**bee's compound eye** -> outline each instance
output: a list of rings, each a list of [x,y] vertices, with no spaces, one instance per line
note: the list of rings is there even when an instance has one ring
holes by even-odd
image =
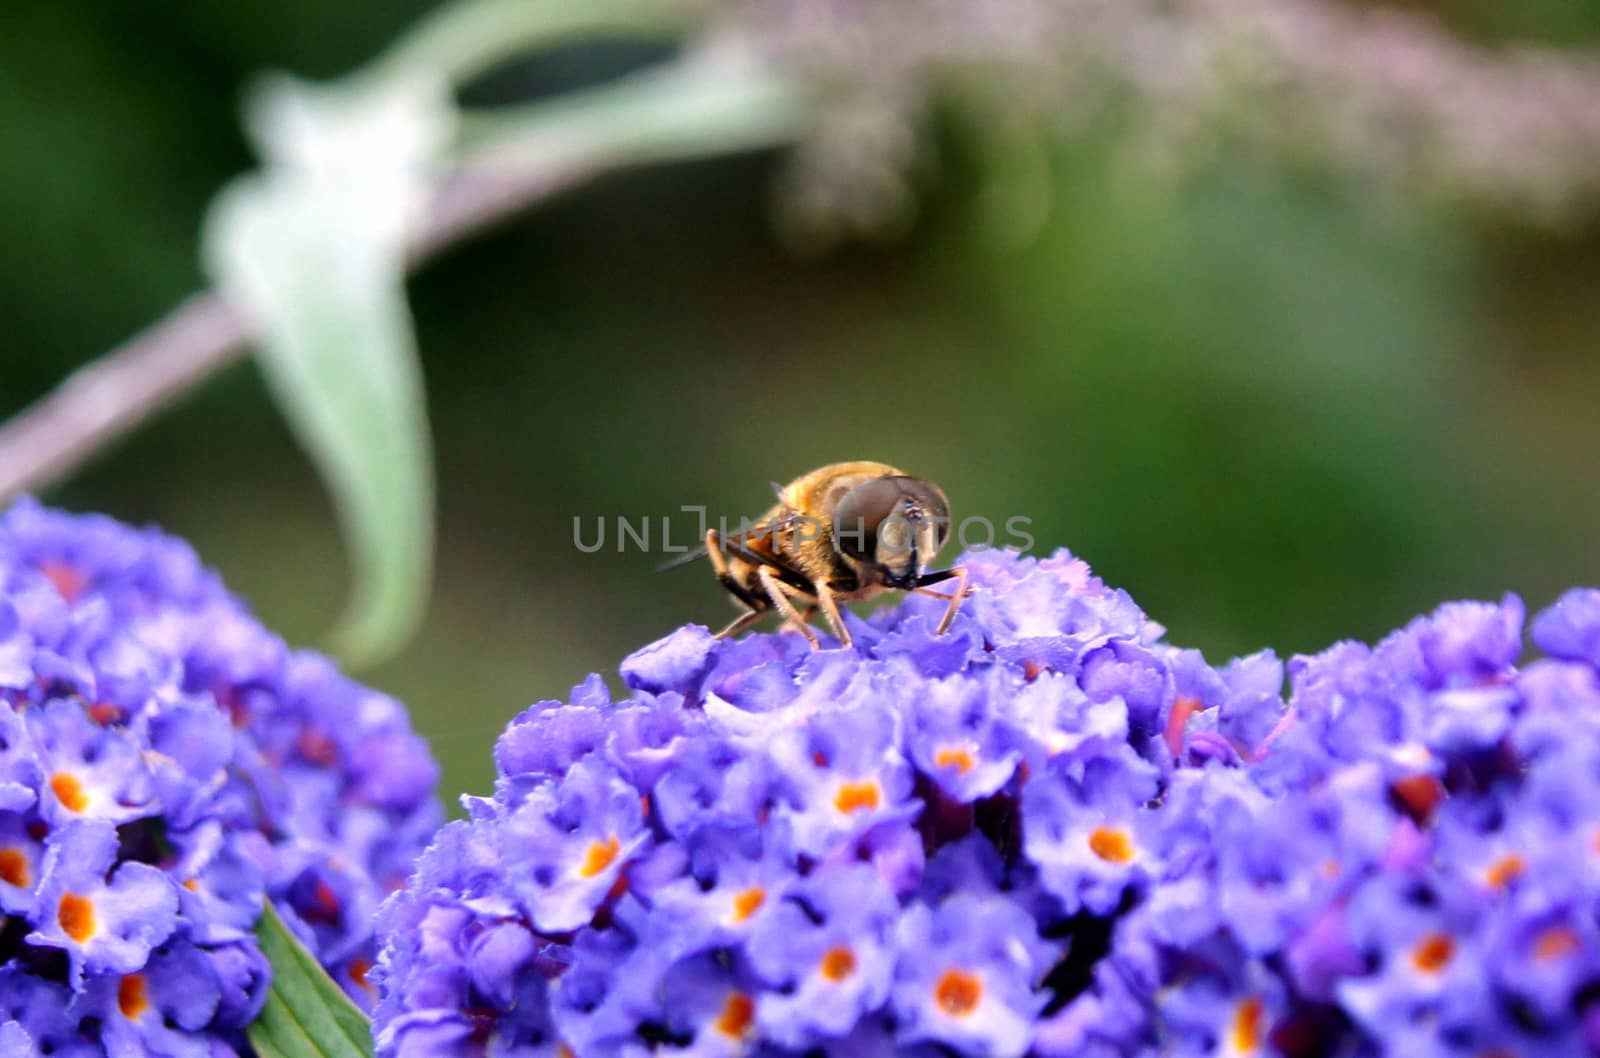
[[[833,512],[833,531],[835,547],[842,553],[863,562],[873,561],[877,552],[880,529],[893,529],[884,525],[885,520],[896,513],[905,495],[901,478],[881,477],[867,481],[851,490],[840,499]]]
[[[878,533],[878,553],[880,557],[886,553],[897,554],[907,551],[912,544],[913,535],[910,524],[905,515],[896,510],[880,523]]]
[[[933,523],[935,530],[935,538],[939,547],[943,546],[951,533],[951,520],[948,502],[943,493],[936,485],[925,480],[904,478],[907,493],[914,501],[924,519]]]

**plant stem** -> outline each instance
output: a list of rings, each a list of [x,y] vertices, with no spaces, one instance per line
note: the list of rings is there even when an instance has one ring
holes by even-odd
[[[688,23],[688,12],[667,0],[458,0],[426,16],[358,77],[387,77],[421,70],[457,87],[517,56],[572,40],[609,36],[669,37]]]
[[[800,109],[794,89],[766,70],[695,57],[557,101],[473,121],[468,158],[438,187],[428,216],[413,240],[412,265],[566,189],[629,164],[715,155],[783,142],[799,131]],[[60,480],[104,447],[245,355],[254,334],[250,322],[216,292],[193,295],[146,331],[75,372],[50,393],[0,426],[0,500]]]
[[[804,126],[803,99],[792,82],[738,54],[698,54],[574,95],[482,113],[466,112],[461,116],[462,147],[475,157],[514,165],[574,153],[603,158],[611,165],[655,163],[762,148],[794,140]]]
[[[65,476],[92,454],[245,353],[250,335],[245,319],[218,296],[204,292],[188,298],[150,328],[73,373],[53,391],[0,427],[0,497],[8,498]]]

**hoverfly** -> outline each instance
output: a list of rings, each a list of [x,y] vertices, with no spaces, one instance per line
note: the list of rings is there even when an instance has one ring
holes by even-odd
[[[702,547],[669,567],[707,555],[721,585],[747,610],[719,632],[717,638],[732,637],[774,611],[805,637],[814,651],[821,645],[808,622],[820,610],[843,647],[851,646],[851,637],[841,618],[839,602],[869,599],[887,590],[913,592],[949,600],[935,633],[945,633],[968,592],[966,571],[962,566],[930,573],[927,569],[950,535],[949,503],[939,486],[883,463],[857,461],[825,465],[783,486],[773,484],[779,501],[752,525],[727,535],[710,528]],[[955,580],[953,593],[932,591],[930,586]]]

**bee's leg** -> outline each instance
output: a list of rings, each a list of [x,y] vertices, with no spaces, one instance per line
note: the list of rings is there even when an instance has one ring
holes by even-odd
[[[720,534],[714,529],[708,529],[705,539],[705,547],[707,555],[719,580],[726,584],[731,579],[726,556],[723,551]]]
[[[953,569],[925,575],[919,580],[918,584],[925,584],[938,583],[958,577],[965,577],[965,570],[957,567]],[[948,600],[959,597],[955,594],[939,591],[935,591],[925,587],[912,588],[910,593],[939,599]],[[975,593],[976,589],[969,587],[965,587],[960,594],[960,598],[970,597]]]
[[[842,647],[847,649],[852,646],[852,638],[842,619],[841,613],[836,599],[826,584],[817,583],[817,602]]]
[[[925,574],[918,578],[917,585],[919,589],[933,584],[937,584],[952,579],[956,580],[956,590],[950,595],[945,597],[949,599],[944,613],[935,630],[935,635],[941,635],[947,630],[960,606],[961,602],[969,593],[967,587],[967,572],[964,567],[957,566],[948,570]]]
[[[715,635],[715,639],[726,639],[738,634],[758,621],[766,615],[767,611],[760,609],[752,609],[736,618]]]
[[[723,552],[720,534],[714,529],[709,529],[706,535],[706,552],[721,585],[742,603],[759,614],[763,614],[769,609],[765,601],[751,592],[730,572],[726,556]],[[731,625],[720,636],[733,634]]]
[[[757,568],[757,576],[771,601],[783,616],[786,622],[792,625],[805,636],[813,651],[820,649],[820,644],[815,634],[792,604],[788,595],[789,588],[773,574],[770,567],[762,566]]]

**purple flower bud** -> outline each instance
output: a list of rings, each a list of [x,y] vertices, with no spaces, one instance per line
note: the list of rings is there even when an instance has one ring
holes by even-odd
[[[1555,604],[1535,618],[1531,630],[1531,638],[1550,657],[1587,663],[1591,666],[1600,666],[1600,589],[1573,589],[1562,595]]]

